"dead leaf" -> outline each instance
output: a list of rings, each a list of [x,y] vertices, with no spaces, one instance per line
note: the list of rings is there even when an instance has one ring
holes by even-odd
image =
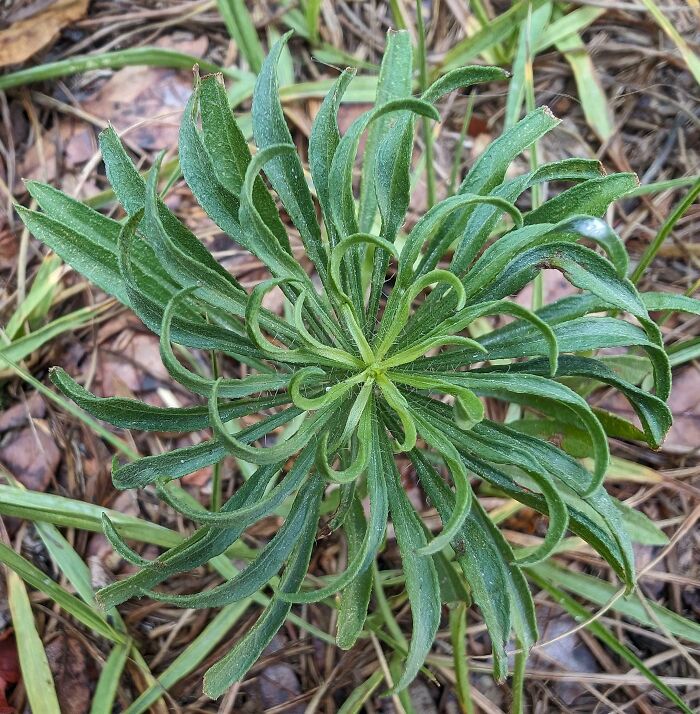
[[[54,41],[62,29],[84,16],[87,11],[89,0],[56,0],[45,7],[41,7],[46,3],[35,3],[37,11],[30,16],[23,13],[24,17],[14,22],[8,27],[0,31],[0,66],[4,66],[22,63],[34,54]]]
[[[0,228],[0,270],[9,269],[14,269],[16,266],[17,257],[19,250],[19,237],[17,231],[14,231],[3,225]],[[0,216],[0,222],[4,223],[4,219]]]
[[[9,434],[0,450],[0,461],[9,469],[12,474],[30,490],[41,491],[45,490],[54,476],[61,458],[60,452],[45,423],[41,420],[35,420],[33,428],[27,427]]]
[[[577,293],[579,291],[568,282],[560,271],[552,269],[544,269],[542,272],[544,284],[544,304],[547,305],[564,297]],[[522,306],[529,308],[532,306],[532,298],[533,284],[530,283],[516,296],[515,301]]]
[[[673,416],[673,424],[664,443],[663,448],[670,451],[680,451],[685,452],[698,449],[700,445],[700,401],[697,397],[700,393],[700,370],[692,364],[674,372],[672,389],[668,404]]]
[[[47,645],[46,654],[54,679],[56,690],[60,705],[61,711],[73,714],[87,714],[90,708],[91,692],[90,683],[94,677],[94,663],[87,653],[81,642],[75,638],[62,633]]]
[[[600,670],[595,659],[581,638],[574,634],[543,647],[535,653],[535,657],[543,663],[543,668],[571,672],[596,672]],[[538,620],[540,627],[541,638],[542,642],[559,637],[572,630],[576,627],[576,621],[567,614],[556,614],[550,609],[546,607],[538,610]],[[557,681],[552,685],[558,696],[567,704],[571,705],[584,690],[577,681]]]
[[[23,180],[37,180],[51,183],[60,182],[60,187],[68,193],[72,192],[78,179],[79,168],[94,156],[98,150],[95,132],[92,127],[71,117],[63,117],[49,130],[42,134],[41,149],[38,142],[34,142],[24,155],[17,168],[14,191],[19,194],[24,191]],[[89,188],[93,181],[89,181],[87,185]]]
[[[662,451],[685,454],[698,450],[700,443],[700,402],[697,397],[700,392],[700,370],[691,365],[674,370],[671,394],[667,402],[673,417],[673,424],[662,446]],[[639,420],[626,399],[618,392],[605,393],[604,398],[596,401],[594,405],[612,412],[640,426]]]
[[[130,397],[144,389],[144,380],[147,374],[157,380],[167,381],[169,376],[160,358],[158,338],[150,334],[135,333],[130,330],[125,330],[109,345],[105,345],[100,355],[96,381],[100,388],[95,390],[105,396],[117,396]]]
[[[124,142],[134,148],[149,151],[155,151],[177,147],[180,117],[192,90],[192,77],[191,73],[171,69],[154,67],[126,67],[114,73],[106,83],[92,96],[83,102],[83,109],[110,122],[119,133],[132,126],[140,124],[124,135]],[[205,55],[209,40],[203,35],[194,40],[188,35],[171,35],[161,39],[156,45],[198,56]]]
[[[259,674],[260,695],[265,709],[280,706],[287,704],[284,710],[287,714],[302,714],[306,709],[304,704],[289,705],[289,702],[301,694],[301,687],[297,674],[291,666],[283,661],[266,666]],[[285,648],[285,643],[281,636],[277,635],[266,649],[263,655],[270,655]]]
[[[46,413],[46,404],[42,396],[37,392],[33,392],[28,398],[17,403],[10,407],[0,414],[0,433],[23,426],[27,423],[27,419],[28,415],[34,418],[43,418]]]
[[[0,634],[0,714],[14,714],[15,709],[10,707],[6,698],[9,685],[16,684],[20,678],[19,660],[15,641],[12,629],[7,629]]]

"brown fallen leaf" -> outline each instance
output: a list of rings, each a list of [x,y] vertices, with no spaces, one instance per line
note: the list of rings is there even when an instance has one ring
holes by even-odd
[[[568,282],[561,272],[553,269],[544,269],[542,272],[544,284],[544,304],[549,304],[560,299],[576,293],[578,290]],[[525,307],[532,308],[533,283],[530,283],[516,296],[515,301]]]
[[[0,450],[0,460],[20,482],[24,484],[30,490],[41,491],[45,490],[54,476],[61,458],[60,452],[54,440],[42,420],[35,420],[33,428],[29,427],[9,433]]]
[[[673,423],[662,445],[662,451],[673,454],[686,454],[696,451],[700,448],[700,401],[697,397],[700,393],[700,370],[693,365],[687,365],[674,370],[672,388],[668,402],[673,418]],[[595,406],[608,410],[640,426],[638,419],[625,397],[618,392],[608,392],[602,399],[595,401]]]
[[[6,629],[0,635],[0,714],[14,714],[15,709],[10,706],[6,698],[9,686],[18,682],[20,678],[19,661],[16,645],[12,629]]]
[[[282,661],[267,665],[260,673],[258,678],[260,690],[260,694],[264,708],[283,707],[286,714],[302,714],[307,708],[302,704],[290,704],[290,701],[301,695],[301,688],[298,676],[292,666]],[[276,635],[263,654],[270,655],[285,648],[285,642],[281,636]]]
[[[17,257],[19,250],[19,236],[17,230],[12,230],[8,227],[4,225],[4,220],[0,217],[0,270],[15,269]]]
[[[43,3],[35,3],[27,5],[36,9],[30,15],[28,10],[22,13],[21,18],[16,20],[8,27],[0,31],[0,66],[4,66],[22,63],[40,50],[53,42],[58,36],[62,29],[84,16],[87,11],[89,0],[55,0],[49,4]]]
[[[691,364],[675,371],[673,375],[673,385],[668,404],[673,416],[673,425],[664,443],[664,449],[676,452],[685,452],[700,449],[700,369]]]
[[[46,404],[42,396],[37,392],[33,392],[27,399],[17,402],[0,414],[0,433],[23,426],[27,423],[27,419],[28,415],[34,418],[43,418],[46,413]]]
[[[83,109],[110,122],[119,133],[138,124],[123,136],[125,143],[133,148],[149,151],[156,151],[177,146],[181,114],[192,91],[192,75],[188,72],[164,68],[139,66],[120,69],[92,96],[83,102]],[[198,57],[205,54],[209,42],[205,35],[193,40],[185,34],[174,34],[162,38],[154,45],[191,54]]]
[[[90,682],[94,680],[94,664],[79,639],[61,633],[46,646],[46,654],[53,676],[61,710],[73,714],[87,714],[90,708],[91,692]]]

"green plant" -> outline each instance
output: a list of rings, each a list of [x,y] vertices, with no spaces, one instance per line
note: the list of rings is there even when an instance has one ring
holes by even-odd
[[[174,432],[213,429],[209,441],[113,467],[116,488],[154,487],[163,501],[201,527],[150,562],[133,550],[105,514],[103,528],[118,554],[140,568],[136,574],[102,589],[96,597],[107,609],[138,595],[185,607],[216,607],[242,600],[271,584],[274,594],[257,622],[205,676],[205,692],[214,698],[245,675],[296,604],[325,600],[338,608],[337,643],[349,649],[362,634],[373,586],[372,566],[392,517],[414,626],[397,692],[408,686],[428,657],[440,621],[442,601],[470,596],[480,609],[493,642],[494,674],[502,680],[508,673],[506,644],[513,632],[524,652],[537,640],[533,602],[522,570],[555,553],[568,529],[592,545],[631,590],[635,573],[626,509],[601,487],[609,460],[608,437],[644,441],[657,449],[669,427],[670,369],[660,332],[646,308],[698,310],[696,301],[678,296],[640,295],[627,277],[628,258],[621,240],[600,218],[613,201],[637,187],[633,174],[604,175],[598,161],[572,159],[544,165],[516,178],[505,178],[510,162],[559,122],[546,107],[533,110],[492,143],[464,179],[457,193],[434,205],[406,235],[401,231],[409,204],[415,117],[438,120],[433,103],[448,91],[506,77],[499,68],[475,66],[449,71],[415,99],[411,96],[412,56],[407,32],[389,33],[377,106],[356,120],[341,138],[337,124],[338,105],[355,73],[344,71],[318,111],[309,142],[309,164],[323,228],[279,102],[275,67],[287,37],[276,43],[262,65],[253,96],[253,132],[258,151],[252,156],[232,114],[219,76],[198,80],[182,120],[179,151],[183,176],[202,207],[225,233],[260,259],[272,275],[248,293],[165,206],[158,192],[159,160],[144,181],[111,128],[99,140],[109,180],[128,218],[114,221],[45,184],[27,183],[42,212],[16,207],[29,230],[77,270],[132,309],[160,338],[162,360],[173,378],[207,403],[197,407],[160,408],[129,399],[95,397],[58,367],[50,374],[55,386],[92,415],[121,428]],[[287,515],[283,527],[245,570],[213,589],[188,596],[153,590],[172,575],[204,565],[228,550],[252,523],[274,512]],[[539,547],[514,552],[472,493],[471,475],[549,517],[548,533]],[[172,482],[229,455],[258,467],[221,508],[207,509],[191,500]],[[328,528],[345,531],[348,567],[315,590],[305,580],[319,520],[329,515]],[[508,299],[547,267],[560,270],[580,292],[533,312]],[[410,462],[444,525],[433,538],[407,500],[398,465]],[[618,360],[591,356],[598,349],[622,347],[644,354],[652,368],[655,395],[625,380]],[[581,394],[592,380],[620,390],[636,413],[642,428],[588,404]],[[515,204],[523,192],[546,181],[571,181],[575,185],[523,215]],[[287,229],[261,176],[263,171],[298,232],[318,281],[314,282],[292,251]],[[174,356],[173,344],[213,352],[212,377],[191,371]],[[522,418],[504,425],[486,417],[483,397],[522,406]],[[515,320],[476,339],[463,335],[480,317],[510,315]],[[219,378],[217,353],[247,365],[247,377]],[[353,194],[353,170],[362,133],[367,132],[359,206]],[[288,307],[284,318],[262,307],[272,289],[282,290]],[[254,425],[235,432],[232,419],[260,414]],[[561,449],[545,439],[555,433],[563,436]],[[577,458],[592,456],[590,472]],[[578,243],[583,238],[604,253]]]

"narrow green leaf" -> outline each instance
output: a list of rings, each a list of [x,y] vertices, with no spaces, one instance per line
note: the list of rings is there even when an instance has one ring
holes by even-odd
[[[356,577],[341,591],[338,613],[336,641],[338,647],[344,650],[349,650],[354,646],[362,631],[366,619],[373,583],[372,570],[370,568]],[[360,501],[354,497],[350,511],[344,522],[344,530],[346,535],[348,548],[347,557],[349,563],[356,558],[361,549],[366,537],[368,527]]]
[[[19,577],[33,587],[45,593],[63,609],[92,630],[114,642],[124,642],[124,637],[113,629],[99,614],[83,601],[68,592],[26,559],[4,544],[0,543],[0,561],[9,568]],[[25,604],[20,600],[27,595],[23,585],[17,585],[16,590],[17,597],[20,601],[18,606],[21,611]],[[24,597],[20,591],[24,590]],[[19,630],[18,624],[14,627]],[[12,607],[12,598],[10,602]]]
[[[230,36],[234,41],[237,47],[243,55],[251,70],[256,73],[260,72],[264,60],[265,54],[257,34],[256,28],[244,0],[217,0],[217,5]]]
[[[22,678],[30,706],[33,711],[49,714],[60,714],[60,708],[52,675],[41,638],[36,628],[29,598],[26,588],[19,575],[12,570],[6,570],[7,596],[17,647]],[[7,563],[12,558],[6,551],[16,554],[4,545],[0,543],[0,552],[3,562]]]
[[[327,260],[325,248],[322,243],[316,213],[297,152],[286,152],[272,158],[266,168],[266,173],[288,214],[299,231],[307,253],[324,283]],[[279,144],[294,145],[280,104],[277,71],[279,57],[291,34],[287,32],[271,49],[263,64],[255,86],[252,105],[253,133],[256,144],[260,150]]]
[[[383,463],[383,468],[386,480],[390,510],[401,555],[405,578],[405,584],[411,607],[413,621],[411,641],[403,672],[392,691],[397,692],[406,688],[418,673],[431,649],[439,624],[441,603],[437,573],[431,557],[418,555],[415,551],[426,546],[427,542],[420,520],[408,499],[402,486],[400,476],[395,464],[387,438],[383,436],[379,450]]]
[[[283,623],[291,608],[291,604],[278,598],[274,598],[253,626],[231,650],[205,673],[204,690],[207,695],[213,698],[221,696],[234,682],[239,681],[260,656]],[[320,502],[323,489],[323,481],[316,475],[309,484],[307,496],[308,507],[307,518],[299,533],[298,544],[290,560],[280,581],[279,590],[284,593],[293,593],[297,591],[307,570],[314,542]]]

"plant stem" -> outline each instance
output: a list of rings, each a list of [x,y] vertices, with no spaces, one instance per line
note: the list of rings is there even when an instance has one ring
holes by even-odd
[[[211,511],[219,511],[223,503],[222,486],[221,467],[222,461],[217,461],[213,467],[212,478]],[[218,379],[219,375],[219,366],[216,352],[213,349],[210,354],[212,374],[214,380]]]
[[[523,714],[524,710],[524,692],[525,670],[527,659],[527,654],[520,641],[516,639],[516,646],[519,651],[515,654],[512,687],[512,714]]]
[[[456,693],[461,708],[464,714],[474,714],[474,707],[472,701],[466,650],[467,603],[460,603],[450,611],[450,630],[456,681]]]
[[[455,188],[457,180],[457,176],[461,162],[464,142],[471,122],[476,93],[472,92],[469,96],[456,150],[453,161],[448,186],[448,196],[455,195]]]
[[[423,117],[422,121],[425,149],[426,176],[427,188],[427,208],[429,209],[436,203],[436,179],[433,163],[434,159],[433,146],[433,134],[429,118]],[[426,91],[428,84],[428,73],[426,49],[425,27],[422,10],[422,0],[416,0],[417,27],[418,47],[419,77],[421,91]]]

